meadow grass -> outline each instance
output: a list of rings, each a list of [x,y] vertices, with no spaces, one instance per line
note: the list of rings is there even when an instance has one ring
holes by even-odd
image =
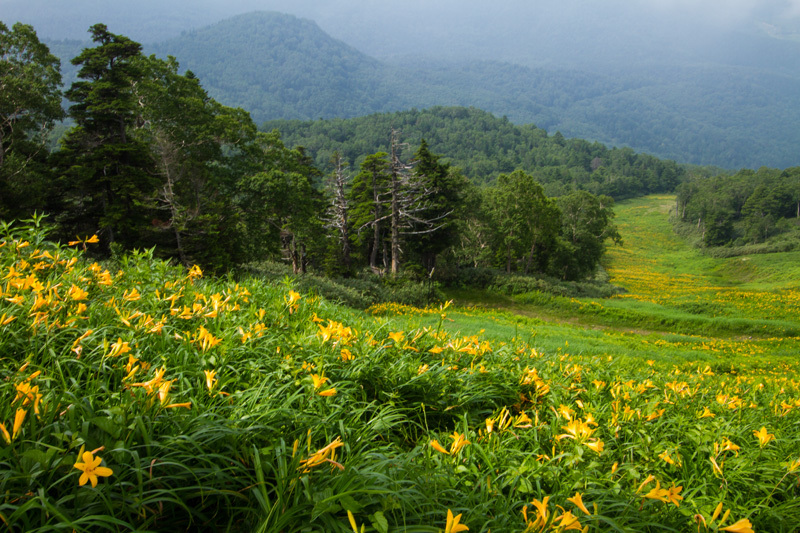
[[[146,250],[111,263],[95,264],[82,252],[96,240],[85,236],[68,247],[47,242],[45,232],[31,221],[0,227],[0,522],[10,531],[174,531],[391,532],[526,531],[795,531],[800,519],[800,384],[797,379],[796,339],[777,337],[709,337],[702,330],[687,334],[584,323],[584,314],[570,321],[551,320],[563,308],[546,309],[511,300],[513,309],[444,305],[424,309],[387,303],[361,313],[297,291],[292,280],[277,284],[255,279],[206,279],[197,267],[188,271],[157,260]],[[659,306],[656,292],[619,300],[628,306]],[[569,304],[593,307],[589,300]]]

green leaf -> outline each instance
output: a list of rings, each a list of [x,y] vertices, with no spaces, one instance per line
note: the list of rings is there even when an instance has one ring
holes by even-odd
[[[369,517],[372,525],[379,533],[388,533],[389,529],[388,522],[384,515],[381,511],[378,511]]]
[[[94,417],[91,422],[97,427],[101,429],[116,439],[119,438],[121,428],[120,425],[110,418],[106,417]]]

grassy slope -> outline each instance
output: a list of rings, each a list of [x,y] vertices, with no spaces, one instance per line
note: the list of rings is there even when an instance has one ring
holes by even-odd
[[[623,287],[629,292],[611,300],[581,300],[548,296],[537,293],[508,298],[467,291],[451,292],[457,302],[478,302],[478,310],[451,316],[450,328],[472,333],[484,328],[489,336],[535,338],[533,343],[547,350],[564,349],[567,342],[571,352],[599,355],[606,354],[677,362],[689,360],[717,361],[734,354],[744,354],[762,363],[773,356],[790,357],[797,353],[800,328],[798,313],[800,278],[800,253],[794,252],[722,259],[705,256],[673,233],[668,216],[675,199],[670,196],[652,196],[619,203],[616,218],[625,245],[610,248],[605,265],[613,283]]]
[[[562,531],[575,514],[587,531],[695,531],[698,513],[716,530],[743,531],[795,531],[800,519],[800,385],[795,361],[775,356],[783,340],[698,337],[633,331],[618,317],[612,327],[587,324],[590,310],[612,303],[553,300],[550,308],[516,304],[533,314],[585,308],[572,322],[545,321],[493,309],[416,309],[389,305],[373,310],[390,316],[373,317],[317,298],[257,279],[207,279],[139,253],[102,265],[90,264],[80,250],[47,243],[39,230],[0,226],[0,498],[0,521],[11,531],[282,531],[287,533],[377,531],[433,533],[454,527],[447,514],[461,514],[470,531]],[[647,291],[630,281],[632,298],[619,299],[619,306],[646,306],[657,317],[671,312],[668,304],[652,302],[666,291]],[[638,271],[614,255],[608,266],[616,281]],[[671,279],[660,258],[641,270]],[[694,299],[707,304],[699,269]],[[640,220],[659,220],[658,210],[644,208]],[[653,205],[669,200],[654,198],[625,206]],[[728,522],[710,521],[721,506]],[[742,306],[719,297],[723,310]],[[684,249],[689,261],[706,261]]]

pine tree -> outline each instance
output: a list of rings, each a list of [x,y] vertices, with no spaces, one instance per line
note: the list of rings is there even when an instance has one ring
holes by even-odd
[[[65,94],[73,104],[68,111],[75,125],[66,135],[56,159],[63,176],[66,202],[60,221],[63,228],[70,233],[101,233],[107,244],[118,242],[126,247],[140,245],[147,222],[146,198],[151,195],[156,185],[147,146],[130,134],[137,119],[137,104],[133,88],[142,76],[136,61],[141,55],[141,45],[123,36],[110,33],[104,24],[96,24],[89,29],[96,47],[84,49],[71,63],[80,66],[79,78]]]

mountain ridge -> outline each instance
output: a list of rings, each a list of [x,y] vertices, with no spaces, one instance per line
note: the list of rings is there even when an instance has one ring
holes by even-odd
[[[622,146],[687,163],[731,168],[770,166],[783,168],[800,164],[795,147],[800,143],[800,79],[786,74],[741,66],[703,65],[640,67],[603,72],[535,67],[490,60],[463,62],[417,59],[378,60],[327,34],[314,21],[276,12],[253,12],[220,21],[155,45],[146,46],[144,51],[162,56],[175,55],[183,68],[193,70],[211,96],[223,103],[248,109],[257,123],[275,119],[351,118],[356,116],[436,106],[475,106],[519,124],[532,123],[549,131],[615,146]]]

